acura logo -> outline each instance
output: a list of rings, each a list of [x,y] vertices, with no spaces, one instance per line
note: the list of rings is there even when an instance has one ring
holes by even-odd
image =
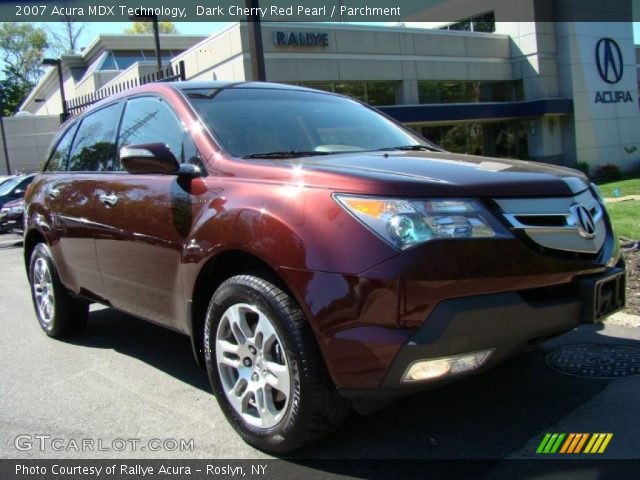
[[[610,84],[614,84],[619,82],[623,75],[623,59],[621,50],[618,44],[612,38],[602,38],[597,42],[595,52],[597,69],[602,80]]]
[[[571,207],[571,213],[577,227],[579,235],[586,239],[591,239],[595,237],[596,227],[593,217],[588,209],[582,205],[576,204]]]

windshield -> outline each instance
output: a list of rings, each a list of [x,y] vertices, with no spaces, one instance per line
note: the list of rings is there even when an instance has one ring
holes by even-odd
[[[433,146],[359,103],[346,98],[319,93],[296,90],[286,90],[259,88],[230,88],[226,89],[208,89],[186,90],[185,94],[226,151],[237,157],[256,156],[263,154],[291,154],[295,155],[324,154],[384,149],[421,145],[429,148]]]
[[[0,195],[5,195],[11,192],[20,182],[20,181],[24,179],[23,177],[15,177],[8,180],[0,186]]]

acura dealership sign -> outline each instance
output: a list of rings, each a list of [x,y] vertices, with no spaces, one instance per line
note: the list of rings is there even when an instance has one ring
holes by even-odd
[[[615,40],[608,38],[601,38],[596,45],[596,65],[601,78],[606,82],[610,84],[616,84],[621,80],[624,70],[623,59],[621,49]]]
[[[622,80],[624,68],[622,52],[617,42],[610,38],[602,38],[596,43],[595,52],[595,57],[597,70],[601,79],[605,82],[612,85],[616,84]],[[596,91],[595,103],[632,103],[633,99],[630,91]]]

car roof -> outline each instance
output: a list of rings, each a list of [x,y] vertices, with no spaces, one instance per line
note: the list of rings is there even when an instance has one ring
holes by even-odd
[[[181,81],[168,83],[173,87],[179,90],[202,89],[247,89],[268,89],[291,90],[313,90],[304,87],[293,85],[268,82],[256,82],[252,81],[246,82],[222,81]]]
[[[112,101],[121,100],[132,96],[151,92],[158,93],[158,87],[163,88],[170,88],[182,92],[187,90],[204,89],[254,89],[277,90],[304,91],[312,92],[336,96],[342,96],[337,94],[320,90],[313,89],[301,86],[278,83],[247,81],[249,82],[226,81],[174,81],[170,82],[155,82],[149,83],[125,90],[116,94],[105,97],[88,106],[84,111],[67,119],[61,126],[59,132],[65,131],[70,124],[90,113],[101,108]]]

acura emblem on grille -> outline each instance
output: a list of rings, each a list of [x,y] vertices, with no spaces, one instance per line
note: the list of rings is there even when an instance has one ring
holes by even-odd
[[[578,230],[579,235],[586,239],[591,239],[595,237],[596,229],[595,223],[592,215],[588,209],[582,205],[576,204],[571,207],[571,213],[575,220]]]

